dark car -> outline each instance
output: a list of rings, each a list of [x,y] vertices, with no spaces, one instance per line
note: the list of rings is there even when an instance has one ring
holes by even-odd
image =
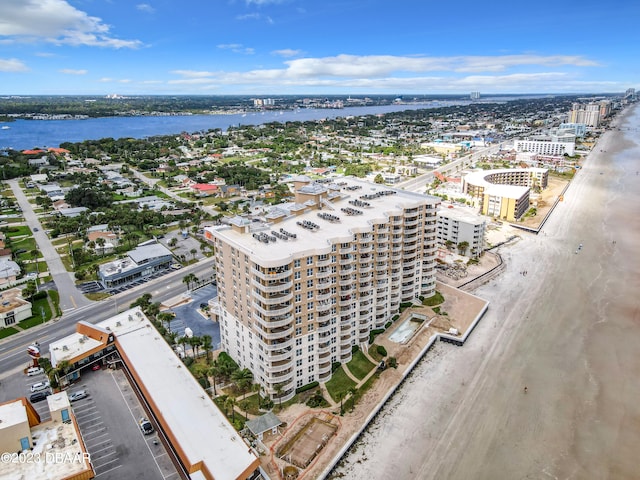
[[[37,392],[31,395],[30,398],[31,403],[34,403],[39,402],[45,400],[47,396],[48,396],[52,393],[49,391],[40,391],[42,392]]]

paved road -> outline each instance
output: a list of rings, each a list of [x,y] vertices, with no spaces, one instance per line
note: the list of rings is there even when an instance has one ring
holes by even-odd
[[[39,231],[33,232],[33,236],[48,266],[49,271],[57,287],[60,297],[60,308],[65,312],[77,308],[90,305],[92,302],[79,292],[75,285],[75,278],[72,272],[67,271],[58,253],[45,232],[39,220],[27,198],[19,185],[18,180],[13,179],[6,181],[11,187],[25,219],[25,223],[33,229],[34,227],[39,229]]]
[[[26,351],[27,347],[35,341],[39,342],[44,354],[48,351],[48,344],[74,332],[76,323],[81,320],[96,323],[108,318],[117,312],[124,310],[135,300],[145,293],[152,293],[152,301],[164,301],[186,292],[188,287],[181,281],[186,274],[193,273],[199,278],[206,278],[213,275],[214,258],[209,258],[195,264],[170,273],[164,276],[102,301],[90,303],[67,312],[57,321],[51,321],[41,326],[33,328],[7,338],[0,341],[0,363],[2,370],[0,378],[16,373],[25,367],[29,361]]]
[[[500,147],[504,142],[487,147],[473,150],[470,154],[439,167],[430,172],[397,184],[395,187],[410,191],[423,193],[428,185],[433,182],[435,173],[437,172],[447,176],[462,170],[474,164],[484,156],[492,155],[499,151]]]

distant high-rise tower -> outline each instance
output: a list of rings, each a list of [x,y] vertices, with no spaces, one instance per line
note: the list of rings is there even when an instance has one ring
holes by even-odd
[[[479,100],[480,98],[480,92],[476,91],[472,92],[471,92],[470,96],[471,100]]]

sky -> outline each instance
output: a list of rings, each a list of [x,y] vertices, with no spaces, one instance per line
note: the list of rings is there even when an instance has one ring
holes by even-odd
[[[631,87],[640,89],[640,1],[622,0],[608,3],[597,0],[539,0],[535,2],[395,0],[0,0],[0,95],[254,95],[409,94],[528,93],[620,93]]]

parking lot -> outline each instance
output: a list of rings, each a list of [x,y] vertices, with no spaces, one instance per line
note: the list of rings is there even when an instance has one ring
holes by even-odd
[[[89,370],[83,373],[81,379],[68,390],[69,394],[81,390],[87,390],[88,396],[73,403],[73,408],[96,473],[96,479],[110,479],[133,478],[147,480],[176,480],[180,478],[164,446],[159,440],[157,431],[149,435],[144,435],[138,425],[139,420],[147,415],[122,370],[103,369],[95,371]]]

